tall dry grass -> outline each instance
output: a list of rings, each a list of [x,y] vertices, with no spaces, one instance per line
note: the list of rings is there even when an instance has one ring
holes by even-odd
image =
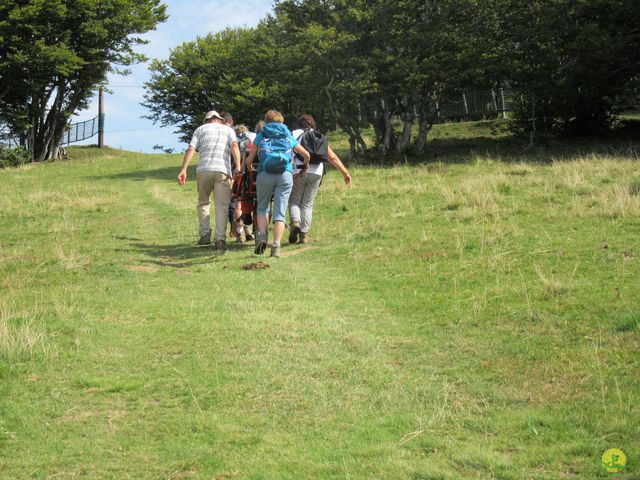
[[[0,305],[0,358],[12,361],[24,358],[28,358],[39,354],[46,355],[50,353],[50,349],[47,340],[48,335],[40,323],[39,319],[42,313],[37,306],[25,311],[18,312],[10,305],[4,303]]]

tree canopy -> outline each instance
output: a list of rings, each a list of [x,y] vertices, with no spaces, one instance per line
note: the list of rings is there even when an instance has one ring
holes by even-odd
[[[150,110],[150,118],[164,125],[176,125],[185,140],[198,123],[203,111],[211,107],[231,110],[241,121],[253,122],[268,108],[275,107],[293,115],[310,111],[327,127],[340,126],[349,136],[352,152],[368,149],[360,131],[370,124],[376,133],[376,147],[383,152],[413,148],[419,153],[424,149],[427,132],[434,121],[437,105],[434,101],[460,89],[483,89],[508,85],[514,93],[515,126],[524,130],[534,128],[541,132],[592,132],[607,126],[610,117],[639,89],[640,3],[632,0],[539,0],[532,2],[505,0],[281,0],[275,4],[274,12],[254,28],[228,30],[200,38],[176,48],[168,59],[154,61],[151,68],[153,78],[147,84],[146,105]],[[394,130],[391,119],[399,119],[403,126],[401,133]],[[411,139],[412,125],[419,125],[417,138]]]
[[[86,107],[95,87],[105,81],[108,72],[117,68],[124,68],[145,58],[134,51],[134,47],[144,42],[138,35],[147,32],[166,19],[165,6],[156,0],[23,0],[19,1],[3,1],[0,5],[0,121],[9,127],[31,151],[36,161],[55,157],[70,116],[79,109]]]

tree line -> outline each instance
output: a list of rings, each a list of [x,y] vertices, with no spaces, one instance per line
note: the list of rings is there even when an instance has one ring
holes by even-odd
[[[77,111],[86,108],[97,86],[105,82],[107,74],[111,71],[126,71],[126,67],[144,59],[134,48],[143,42],[138,35],[147,32],[166,19],[166,7],[158,0],[3,0],[0,4],[0,124],[28,150],[32,160],[39,161],[55,158],[70,118]]]
[[[174,126],[186,141],[207,109],[229,109],[239,121],[251,124],[272,107],[293,115],[310,112],[328,129],[339,127],[347,133],[352,154],[370,151],[423,153],[429,131],[437,117],[437,101],[463,90],[509,88],[513,94],[513,127],[533,134],[594,133],[606,128],[619,110],[637,106],[640,89],[640,2],[631,0],[276,0],[273,11],[254,28],[227,29],[177,46],[168,57],[151,62],[151,79],[146,85],[143,103],[149,110],[149,118],[164,126]],[[95,88],[106,80],[106,74],[144,59],[134,48],[143,41],[138,37],[166,19],[166,7],[158,0],[8,0],[0,3],[0,122],[30,150],[33,160],[53,159],[72,113],[87,106]],[[374,145],[368,144],[362,132],[367,127],[375,132]]]
[[[254,28],[227,29],[177,46],[167,59],[155,60],[151,66],[152,79],[147,83],[144,105],[151,111],[148,117],[162,125],[174,125],[186,141],[208,106],[232,111],[235,117],[250,124],[274,106],[293,115],[311,111],[328,128],[340,127],[348,136],[352,153],[362,153],[373,147],[384,153],[409,151],[419,154],[424,151],[428,132],[437,117],[437,99],[443,99],[463,89],[498,89],[507,85],[513,92],[513,128],[536,134],[595,133],[607,128],[616,113],[637,103],[640,68],[640,2],[629,0],[280,0],[269,15]],[[368,126],[375,132],[375,145],[368,145],[361,132]]]

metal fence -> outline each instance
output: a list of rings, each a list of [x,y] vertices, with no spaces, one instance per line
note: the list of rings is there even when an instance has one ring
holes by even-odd
[[[62,143],[67,145],[88,139],[99,133],[101,125],[104,125],[104,113],[86,121],[73,124],[68,126],[63,138]]]
[[[68,125],[62,139],[61,144],[69,145],[69,144],[85,140],[97,135],[104,124],[104,119],[105,115],[101,114],[89,120]],[[0,144],[5,146],[12,147],[19,146],[19,138],[12,136],[8,131],[0,131]]]
[[[508,111],[512,110],[511,98],[512,100],[511,90],[507,89],[500,89],[498,90],[488,90],[463,92],[454,96],[444,96],[435,101],[437,116],[442,119],[452,119],[475,118],[486,116],[493,116],[503,114]]]
[[[482,118],[482,117],[503,115],[508,111],[512,110],[512,91],[507,88],[495,90],[466,91],[453,95],[441,96],[434,102],[436,117],[443,120],[456,120]],[[86,121],[68,125],[61,143],[67,145],[88,139],[99,133],[100,129],[104,127],[104,114],[100,114],[92,119]],[[19,146],[19,140],[6,132],[0,131],[0,144],[7,146]]]

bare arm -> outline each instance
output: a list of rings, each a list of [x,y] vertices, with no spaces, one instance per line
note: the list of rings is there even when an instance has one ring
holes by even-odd
[[[308,164],[310,160],[310,155],[308,151],[303,147],[299,144],[295,147],[294,146],[294,151],[298,153],[303,157],[304,161],[304,166],[308,165]]]
[[[179,172],[177,180],[180,185],[185,185],[187,178],[187,168],[194,155],[195,149],[191,144],[187,149],[183,158],[182,168]]]
[[[245,157],[244,162],[244,168],[246,171],[250,171],[252,163],[255,158],[257,151],[257,146],[254,145],[249,152],[249,154]]]
[[[351,186],[352,179],[348,171],[339,158],[329,146],[328,151],[328,159],[331,164],[338,170],[342,173],[344,181],[347,186]]]
[[[231,154],[234,160],[235,164],[235,169],[233,173],[234,176],[237,176],[242,170],[240,151],[237,142],[233,142],[231,145]]]

